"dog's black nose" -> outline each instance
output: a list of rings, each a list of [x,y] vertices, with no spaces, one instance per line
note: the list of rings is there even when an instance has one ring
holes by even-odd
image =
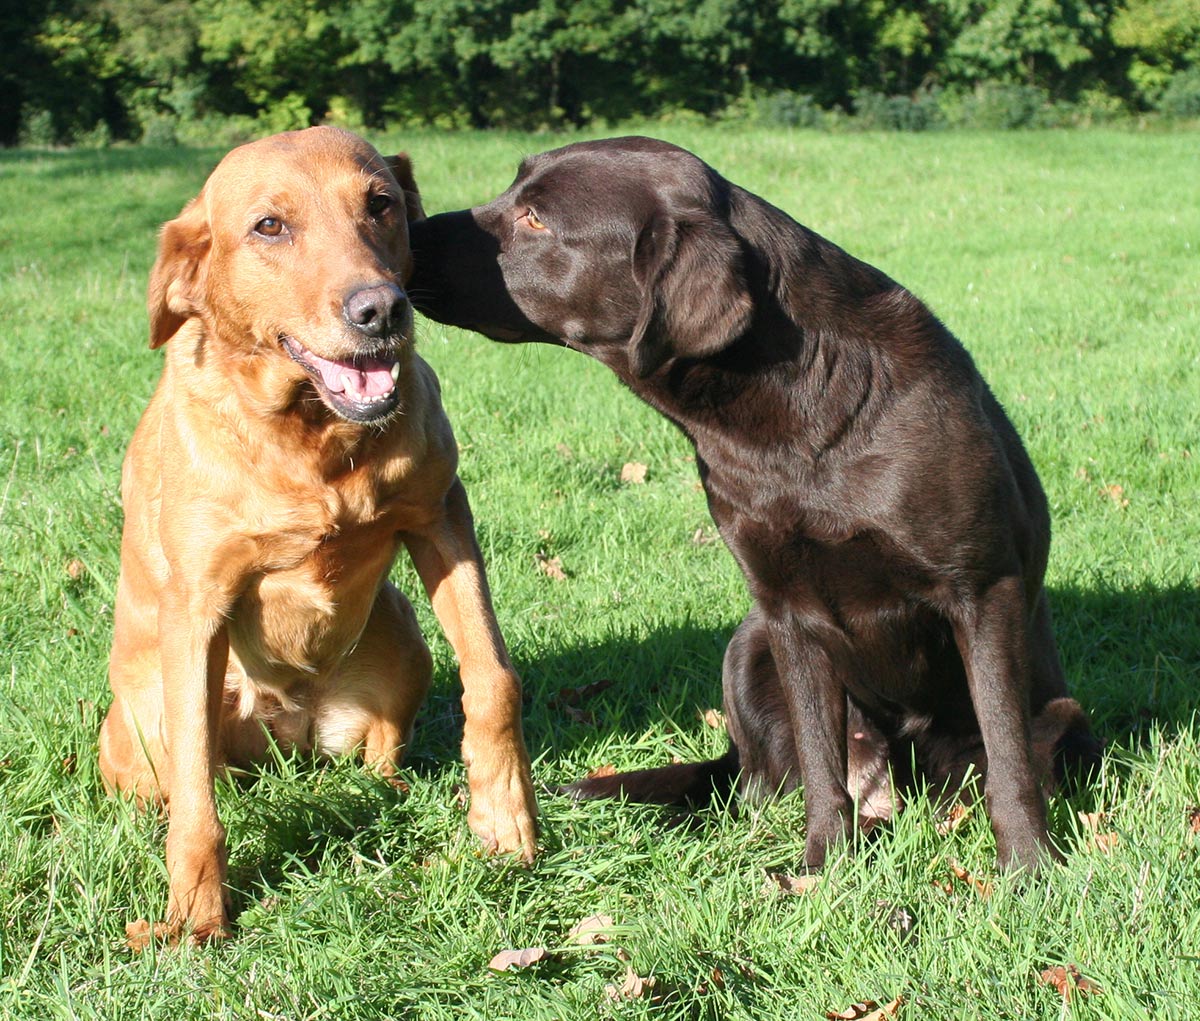
[[[360,289],[349,296],[345,301],[344,310],[347,321],[372,337],[386,336],[399,326],[407,306],[407,295],[394,283],[383,283]]]

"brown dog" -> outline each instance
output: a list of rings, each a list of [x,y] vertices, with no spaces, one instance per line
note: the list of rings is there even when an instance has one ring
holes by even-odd
[[[267,138],[229,153],[179,217],[164,226],[149,289],[151,347],[167,344],[164,374],[127,450],[122,483],[125,518],[110,677],[115,698],[100,735],[100,766],[110,788],[169,803],[167,931],[201,939],[229,932],[225,836],[214,802],[214,771],[263,756],[269,734],[282,743],[331,755],[358,751],[383,774],[397,767],[431,679],[431,660],[408,601],[386,578],[401,543],[407,547],[461,666],[465,715],[463,750],[471,792],[470,825],[489,848],[533,858],[536,808],[520,721],[521,692],[495,619],[465,492],[456,475],[457,451],[433,372],[413,350],[411,308],[402,287],[412,268],[406,223],[423,215],[407,157],[383,158],[364,141],[342,130],[316,128]]]
[[[888,814],[888,773],[955,788],[971,766],[985,777],[1000,863],[1032,866],[1057,854],[1048,837],[1043,789],[1067,764],[1091,765],[1099,753],[1082,709],[1067,696],[1043,586],[1050,537],[1047,501],[1018,435],[960,344],[915,296],[676,146],[643,137],[578,143],[525,160],[513,185],[489,204],[429,218],[414,227],[414,301],[436,319],[471,327],[499,340],[556,342],[587,353],[609,366],[633,392],[678,424],[692,442],[711,513],[747,580],[755,604],[730,643],[724,666],[724,705],[732,746],[723,759],[581,781],[574,793],[662,802],[696,800],[739,781],[744,792],[790,791],[803,781],[807,814],[806,865],[816,867],[855,829],[857,815]]]

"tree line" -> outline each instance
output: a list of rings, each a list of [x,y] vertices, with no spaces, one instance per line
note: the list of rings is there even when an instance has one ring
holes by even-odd
[[[690,112],[704,116],[748,111],[779,123],[811,123],[842,114],[921,123],[921,111],[975,110],[988,96],[1002,118],[1020,122],[1020,109],[1064,105],[1104,113],[1161,109],[1182,116],[1200,116],[1200,0],[456,0],[49,0],[45,4],[0,0],[0,31],[6,56],[0,71],[0,144],[59,144],[127,139],[166,143],[194,126],[234,120],[276,130],[326,120],[369,129],[416,122],[475,128],[561,126]]]

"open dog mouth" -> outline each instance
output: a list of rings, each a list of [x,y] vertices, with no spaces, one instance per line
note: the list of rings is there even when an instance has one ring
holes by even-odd
[[[306,370],[323,401],[338,415],[356,423],[375,423],[388,416],[399,403],[397,385],[401,366],[397,357],[385,355],[359,356],[346,360],[327,359],[306,348],[292,337],[284,336],[280,342],[289,356]]]

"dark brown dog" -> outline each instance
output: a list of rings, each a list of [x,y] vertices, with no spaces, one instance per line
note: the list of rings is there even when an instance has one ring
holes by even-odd
[[[490,848],[534,856],[536,808],[521,729],[521,692],[493,613],[465,492],[456,474],[457,450],[433,372],[414,351],[411,307],[402,288],[411,269],[406,221],[423,215],[407,157],[384,158],[357,136],[329,127],[267,138],[229,153],[179,217],[164,226],[149,289],[151,347],[167,344],[164,373],[126,453],[122,485],[125,518],[110,675],[114,698],[100,735],[100,765],[109,787],[170,805],[166,860],[170,891],[165,935],[205,939],[229,932],[225,834],[216,811],[212,776],[225,765],[263,758],[269,732],[281,743],[326,754],[361,752],[369,765],[389,774],[397,768],[431,679],[431,661],[410,603],[386,578],[401,544],[407,548],[460,663],[465,713],[463,748],[471,794],[470,825]]]
[[[1093,762],[1099,752],[1081,708],[1067,697],[1042,584],[1050,539],[1047,502],[1018,436],[961,345],[914,295],[674,146],[643,137],[578,143],[525,160],[512,187],[487,205],[434,217],[414,227],[414,302],[431,316],[507,341],[545,341],[585,351],[609,366],[631,390],[678,424],[693,443],[711,513],[746,577],[755,604],[731,641],[724,666],[724,705],[732,749],[717,762],[656,769],[578,783],[577,794],[665,802],[696,800],[739,775],[742,791],[787,791],[803,780],[807,810],[806,865],[819,868],[830,849],[853,834],[857,815],[884,816],[892,809],[886,769],[940,785],[960,783],[969,765],[983,774],[1001,864],[1033,866],[1056,853],[1048,839],[1043,784],[1067,761]]]

